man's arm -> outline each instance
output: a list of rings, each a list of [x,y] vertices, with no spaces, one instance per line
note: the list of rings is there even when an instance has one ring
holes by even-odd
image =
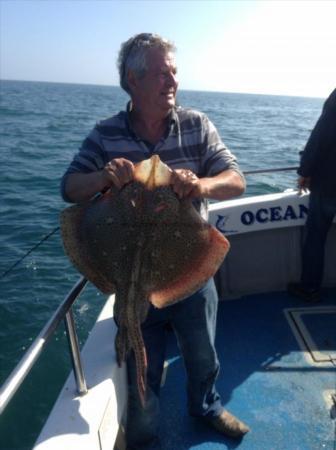
[[[244,193],[246,185],[245,186],[245,181],[242,177],[237,171],[230,169],[231,170],[226,170],[213,177],[209,177],[201,178],[200,181],[201,188],[200,192],[202,197],[217,200],[225,200],[242,195]]]
[[[242,176],[236,171],[231,169],[225,170],[214,176],[210,177],[199,178],[189,170],[178,169],[173,172],[172,179],[172,185],[175,192],[180,198],[210,198],[216,200],[225,200],[242,195],[245,190],[245,182]]]
[[[132,162],[123,158],[117,158],[109,162],[102,170],[89,173],[72,173],[66,176],[64,187],[64,194],[67,199],[72,202],[77,203],[89,200],[91,198],[96,194],[113,185],[119,189],[133,179],[134,166]]]
[[[334,129],[334,118],[332,115],[328,115],[327,110],[324,110],[314,127],[311,133],[303,151],[301,153],[301,159],[298,174],[302,177],[306,178],[312,176],[316,168],[316,165],[325,157],[325,153],[328,148],[326,144],[328,142],[328,138],[331,129]]]
[[[106,186],[103,180],[103,171],[98,171],[90,173],[72,173],[68,175],[65,180],[64,191],[64,197],[69,201],[74,203],[78,203],[89,200],[91,198],[97,193],[102,191]]]

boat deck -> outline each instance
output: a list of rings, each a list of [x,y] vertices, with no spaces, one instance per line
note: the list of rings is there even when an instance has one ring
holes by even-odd
[[[217,385],[224,407],[248,424],[251,430],[242,440],[238,441],[224,437],[188,415],[186,404],[185,375],[182,361],[172,332],[169,339],[169,352],[167,373],[161,395],[162,410],[161,437],[164,450],[202,449],[279,450],[335,450],[336,411],[336,289],[328,289],[320,303],[308,305],[283,293],[273,293],[243,297],[237,300],[220,302],[218,317],[217,348],[221,365],[221,370]]]

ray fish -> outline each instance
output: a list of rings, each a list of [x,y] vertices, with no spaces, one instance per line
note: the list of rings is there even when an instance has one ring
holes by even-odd
[[[138,391],[143,405],[145,401],[147,361],[146,353],[141,331],[141,326],[147,315],[150,304],[158,308],[163,308],[191,295],[214,275],[229,249],[229,242],[219,231],[202,219],[192,204],[190,200],[178,198],[171,188],[171,169],[160,160],[159,156],[155,155],[135,165],[134,180],[120,190],[112,188],[98,198],[85,203],[71,206],[62,211],[60,220],[64,249],[74,266],[105,295],[115,293],[114,314],[118,329],[115,341],[117,359],[119,366],[125,361],[130,351],[134,352],[136,362]]]

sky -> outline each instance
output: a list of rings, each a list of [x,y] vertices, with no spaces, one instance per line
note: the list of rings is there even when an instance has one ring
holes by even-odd
[[[119,85],[116,62],[120,44],[139,32],[152,32],[157,33],[173,41],[177,48],[178,77],[180,89],[320,97],[325,98],[336,86],[336,0],[323,1],[287,0],[240,1],[218,0],[150,0],[0,0],[0,78],[5,79]]]

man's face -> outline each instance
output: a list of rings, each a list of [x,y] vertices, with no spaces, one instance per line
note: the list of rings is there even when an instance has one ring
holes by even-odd
[[[147,71],[144,77],[137,79],[134,88],[135,100],[139,102],[139,106],[144,106],[154,111],[169,111],[175,104],[175,100],[178,84],[176,76],[177,70],[174,55],[171,51],[167,53],[159,49],[150,49],[147,54]]]

